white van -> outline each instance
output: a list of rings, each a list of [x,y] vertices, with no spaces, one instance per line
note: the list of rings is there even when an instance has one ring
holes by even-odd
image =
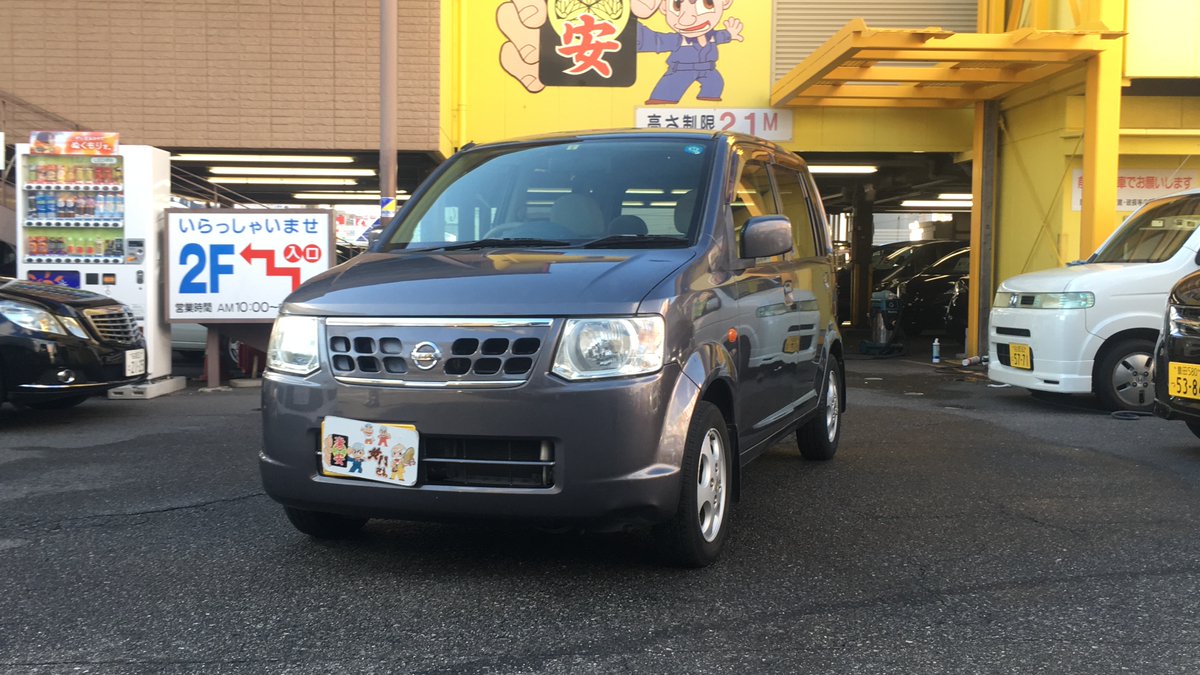
[[[1021,275],[1003,281],[995,297],[989,323],[989,377],[996,381],[1039,391],[1067,393],[1094,393],[1108,409],[1151,410],[1154,399],[1152,379],[1152,352],[1162,324],[1168,293],[1177,280],[1198,269],[1200,190],[1151,200],[1130,216],[1086,262],[1062,268]]]

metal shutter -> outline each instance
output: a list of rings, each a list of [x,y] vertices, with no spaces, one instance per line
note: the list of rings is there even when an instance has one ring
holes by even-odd
[[[773,80],[783,76],[853,18],[863,18],[869,27],[886,28],[921,28],[936,26],[957,32],[975,32],[978,0],[774,0]]]

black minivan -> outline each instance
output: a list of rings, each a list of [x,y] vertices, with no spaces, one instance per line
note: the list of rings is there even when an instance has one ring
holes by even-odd
[[[672,561],[697,567],[714,561],[725,541],[743,467],[787,434],[795,434],[803,458],[829,460],[837,449],[845,405],[842,343],[834,315],[835,283],[831,240],[820,198],[802,159],[775,145],[743,134],[649,130],[560,135],[463,148],[421,186],[368,252],[307,282],[287,299],[273,329],[263,390],[264,446],[260,464],[264,486],[299,530],[315,537],[348,536],[370,519],[497,518],[599,527],[651,524]]]

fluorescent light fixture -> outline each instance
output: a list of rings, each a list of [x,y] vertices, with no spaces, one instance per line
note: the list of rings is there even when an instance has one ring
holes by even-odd
[[[649,206],[656,207],[673,207],[677,206],[677,202],[673,201],[659,201],[655,202],[651,202]]]
[[[566,188],[529,188],[528,193],[547,194],[563,194],[570,193],[570,189]]]
[[[809,165],[810,172],[814,174],[872,174],[878,172],[878,167],[871,165]]]
[[[344,168],[279,167],[240,167],[214,166],[208,168],[210,173],[220,175],[254,175],[277,176],[374,176],[376,172],[372,169]]]
[[[353,163],[354,158],[349,156],[297,155],[257,155],[181,153],[170,157],[171,161],[184,162],[235,162],[266,163],[274,162],[293,163]]]
[[[900,205],[903,207],[922,208],[971,208],[973,203],[967,200],[903,200]]]
[[[647,205],[645,202],[637,201],[623,201],[621,206],[626,206],[639,207]]]
[[[381,197],[379,193],[333,192],[328,193],[293,193],[292,197],[296,199],[333,201],[340,200],[365,201],[379,201]],[[397,200],[406,200],[409,196],[397,196]]]
[[[943,193],[938,195],[938,200],[950,200],[969,201],[973,200],[973,195],[970,193]]]
[[[636,194],[659,195],[664,194],[664,191],[660,189],[628,189],[625,194]]]
[[[266,177],[240,177],[214,176],[209,179],[211,183],[224,184],[240,184],[245,185],[249,184],[262,185],[329,185],[352,186],[357,185],[357,180],[352,178],[304,178],[300,177],[294,178]]]

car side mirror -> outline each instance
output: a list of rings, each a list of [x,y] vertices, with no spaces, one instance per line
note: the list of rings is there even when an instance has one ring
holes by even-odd
[[[743,230],[741,241],[740,257],[744,259],[754,259],[781,255],[791,250],[793,245],[791,223],[787,217],[780,215],[767,215],[750,218],[746,223]]]
[[[1200,265],[1200,250],[1198,250],[1195,257],[1195,261],[1197,265]]]

